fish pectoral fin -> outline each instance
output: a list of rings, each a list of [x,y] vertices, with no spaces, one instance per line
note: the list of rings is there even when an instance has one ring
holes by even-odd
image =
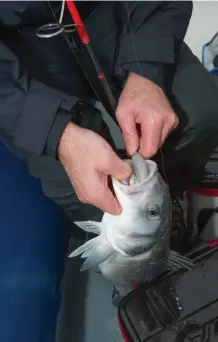
[[[95,241],[92,241],[98,238],[94,238],[90,240],[85,243],[73,251],[68,257],[71,258],[78,256],[81,254],[82,254],[81,257],[84,258],[93,247],[93,246],[95,243]]]
[[[96,240],[95,244],[94,244],[92,249],[89,250],[86,254],[87,259],[84,262],[80,270],[83,271],[89,270],[94,268],[103,262],[107,259],[113,254],[114,250],[111,244],[104,239],[98,237],[92,240]]]
[[[101,222],[97,222],[93,221],[89,220],[91,221],[78,221],[74,222],[78,227],[83,229],[83,230],[87,232],[97,234],[95,235],[100,235],[101,231]]]
[[[84,262],[80,270],[82,271],[89,270],[94,268],[111,256],[114,251],[114,250],[110,243],[108,242],[103,238],[99,236],[97,237],[92,239],[87,242],[81,246],[79,247],[69,255],[69,258],[75,257],[81,254],[81,258],[87,258]]]
[[[183,268],[184,269],[191,270],[193,269],[195,265],[193,261],[185,256],[182,255],[177,252],[171,250],[167,261],[167,269],[170,270],[178,270]]]

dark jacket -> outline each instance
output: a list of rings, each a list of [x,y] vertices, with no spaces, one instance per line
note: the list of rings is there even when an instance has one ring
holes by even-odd
[[[90,95],[89,88],[62,36],[46,40],[36,37],[36,30],[40,25],[54,21],[47,3],[39,1],[0,1],[0,33],[1,37],[0,48],[0,136],[16,154],[21,150],[25,154],[42,154],[54,156],[58,141],[65,126],[72,116],[71,109],[79,99],[87,99]],[[192,2],[135,1],[131,2],[125,1],[109,2],[104,1],[100,2],[76,2],[92,40],[93,46],[112,87],[115,79],[123,76],[126,72],[131,71],[142,75],[155,82],[164,88],[164,69],[166,65],[175,63],[175,58],[185,35],[192,11]],[[51,2],[55,13],[59,17],[61,2]],[[88,58],[77,40],[83,63]],[[91,64],[87,70],[92,78],[93,70]],[[66,9],[65,23],[71,22]]]

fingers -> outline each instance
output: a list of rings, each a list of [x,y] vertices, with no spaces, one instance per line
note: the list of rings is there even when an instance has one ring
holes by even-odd
[[[125,107],[125,111],[121,108],[120,110],[119,105],[116,114],[117,120],[122,131],[125,144],[128,155],[132,155],[138,150],[139,146],[139,135],[136,126],[135,119],[131,112],[128,113]]]
[[[108,147],[104,154],[101,158],[101,163],[95,173],[93,174],[91,183],[88,190],[89,192],[89,199],[90,203],[99,208],[103,211],[115,215],[121,214],[122,209],[117,199],[115,194],[109,185],[110,176],[118,180],[127,180],[131,176],[132,170],[131,166],[126,162],[119,158],[113,150],[113,149]]]
[[[159,145],[162,145],[165,141],[167,137],[169,134],[170,133],[178,127],[179,121],[178,117],[176,115],[172,115],[171,120],[168,120],[165,124],[162,131],[161,138],[161,144]]]
[[[89,204],[95,206],[104,212],[105,212],[109,213],[113,215],[117,215],[121,213],[122,209],[117,199],[113,193],[112,192],[108,185],[108,179],[107,175],[98,173],[99,172],[94,172],[90,175],[89,180],[90,178],[90,183],[85,185],[87,186],[83,189],[82,196],[78,195],[79,199],[84,203]]]
[[[95,201],[95,205],[100,208],[101,208],[102,211],[109,213],[113,215],[118,215],[121,213],[122,209],[116,197],[112,192],[108,186],[108,184],[105,184],[101,183],[102,186],[101,189],[100,195],[96,197]]]
[[[145,158],[149,158],[156,154],[158,150],[162,145],[166,139],[170,132],[172,132],[178,125],[179,121],[175,114],[167,116],[157,115],[159,114],[155,113],[146,118],[144,117],[141,123],[140,151],[140,152]]]
[[[161,136],[164,124],[163,120],[153,115],[151,115],[142,121],[141,126],[141,132],[140,147],[139,151],[143,156],[145,158],[149,158],[155,154],[159,148],[161,143]]]
[[[104,161],[101,165],[100,171],[104,173],[113,177],[118,180],[126,180],[131,176],[132,170],[131,165],[128,163],[119,158],[115,152],[111,149],[108,153],[108,154],[104,156],[105,160]]]

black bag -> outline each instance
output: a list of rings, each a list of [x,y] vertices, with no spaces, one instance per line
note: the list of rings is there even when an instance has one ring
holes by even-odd
[[[213,243],[209,244],[201,244],[196,247],[189,253],[189,257],[196,262],[196,267],[191,271],[182,270],[175,272],[168,272],[152,284],[136,289],[121,300],[118,311],[119,322],[125,341],[132,342],[218,342],[218,274],[217,270],[218,266],[218,240]]]

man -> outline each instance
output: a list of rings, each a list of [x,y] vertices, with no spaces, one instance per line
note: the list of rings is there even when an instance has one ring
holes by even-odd
[[[55,21],[59,16],[61,9],[61,3],[33,2],[4,2],[0,4],[1,39],[0,52],[1,97],[0,116],[0,135],[11,150],[24,160],[31,174],[41,179],[45,194],[61,206],[73,220],[100,219],[104,210],[117,215],[122,210],[108,185],[108,175],[121,179],[128,178],[131,172],[130,167],[112,151],[113,141],[100,113],[92,107],[82,110],[82,120],[79,125],[75,125],[75,111],[79,112],[77,103],[82,100],[86,105],[88,100],[95,95],[93,89],[102,95],[101,89],[86,52],[74,33],[74,41],[77,45],[78,55],[89,81],[84,76],[63,36],[43,40],[37,37],[36,33],[42,25]],[[165,174],[174,198],[179,195],[202,176],[205,162],[217,143],[216,120],[217,103],[213,81],[183,42],[192,11],[192,2],[163,2],[78,2],[77,5],[91,38],[96,53],[118,101],[116,117],[123,134],[127,151],[131,156],[138,148],[145,158],[155,157],[161,172]],[[72,24],[72,19],[66,9],[63,24]],[[161,146],[163,155],[159,152]]]
[[[25,162],[30,173],[41,180],[42,186],[46,195],[61,206],[72,220],[101,219],[103,210],[118,215],[121,209],[109,185],[108,175],[121,179],[127,179],[131,173],[130,167],[117,155],[112,139],[99,111],[87,102],[98,93],[103,98],[103,94],[90,61],[76,34],[69,40],[77,50],[77,55],[90,82],[84,76],[63,36],[47,39],[38,38],[36,32],[42,25],[52,22],[60,15],[61,3],[57,2],[50,3],[37,1],[11,2],[1,1],[0,6],[1,37],[0,52],[0,136],[10,149]],[[217,90],[210,76],[183,42],[192,12],[192,2],[177,2],[132,2],[118,1],[116,2],[76,2],[77,7],[91,37],[93,46],[112,89],[118,101],[116,117],[122,131],[127,151],[130,156],[137,150],[146,158],[154,158],[169,184],[174,199],[190,186],[201,179],[206,161],[218,142],[218,109]],[[63,24],[73,23],[67,9],[64,15]]]

